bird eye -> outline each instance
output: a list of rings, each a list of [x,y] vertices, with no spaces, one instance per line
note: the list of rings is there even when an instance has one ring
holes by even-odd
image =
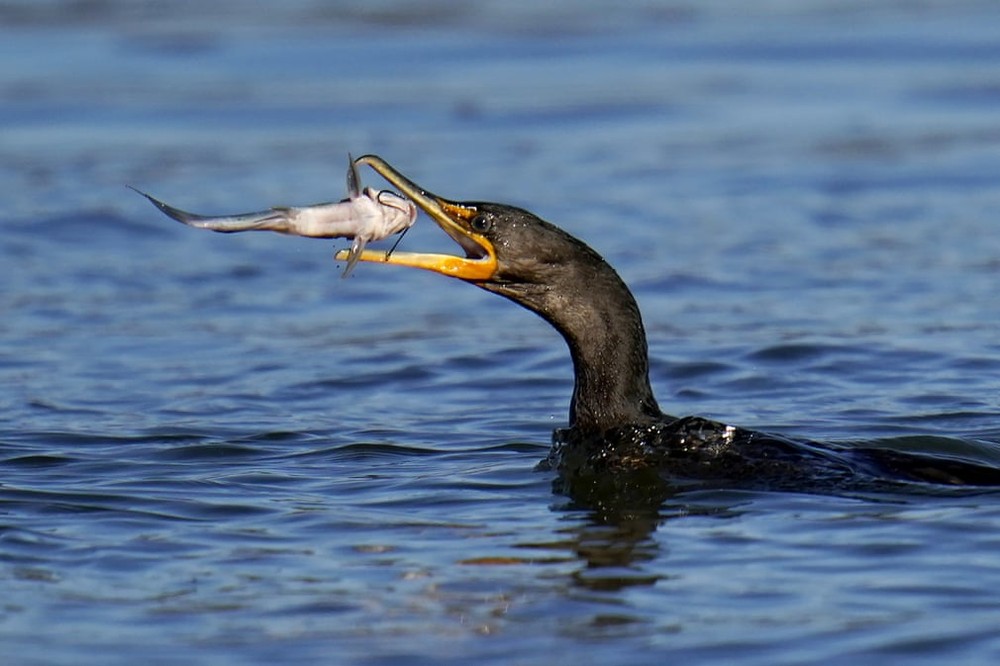
[[[472,229],[478,232],[486,232],[491,228],[492,224],[491,220],[487,216],[479,214],[472,218],[469,224]]]

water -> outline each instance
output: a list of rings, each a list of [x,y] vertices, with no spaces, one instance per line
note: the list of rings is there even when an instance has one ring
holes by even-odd
[[[795,436],[969,455],[1000,464],[999,323],[1000,29],[992,2],[650,2],[604,10],[596,3],[321,3],[302,0],[249,10],[237,3],[9,2],[0,9],[0,383],[0,647],[10,664],[483,663],[994,663],[999,656],[1000,504],[995,493],[838,496],[706,489],[672,495],[653,513],[626,506],[583,507],[551,491],[552,476],[532,470],[565,417],[572,372],[560,339],[535,317],[495,297],[433,275],[369,265],[342,281],[329,243],[267,235],[219,236],[172,224],[122,185],[130,183],[192,211],[229,212],[340,197],[346,152],[376,152],[445,197],[498,200],[528,207],[599,248],[634,288],[650,333],[654,385],[664,408]],[[403,242],[406,249],[451,248],[434,225],[419,224]]]

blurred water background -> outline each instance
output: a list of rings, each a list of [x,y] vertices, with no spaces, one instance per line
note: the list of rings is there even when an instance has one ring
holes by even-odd
[[[995,663],[1000,656],[1000,502],[995,494],[862,497],[711,490],[678,493],[653,513],[580,506],[553,492],[551,475],[532,470],[565,417],[573,377],[563,342],[542,321],[503,300],[438,276],[367,264],[342,281],[329,242],[256,234],[225,236],[187,229],[163,217],[123,185],[131,183],[189,211],[224,213],[341,198],[347,153],[377,152],[427,188],[451,198],[494,200],[526,207],[586,240],[614,264],[636,292],[649,330],[655,386],[663,408],[795,436],[967,454],[1000,464],[1000,302],[1000,24],[992,1],[692,0],[629,3],[286,0],[280,3],[31,0],[0,3],[0,644],[4,664],[454,664],[725,663],[736,664]],[[403,249],[452,249],[435,225],[423,222],[403,240]]]

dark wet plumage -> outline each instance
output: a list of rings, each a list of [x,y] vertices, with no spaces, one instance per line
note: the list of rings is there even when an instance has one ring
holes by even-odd
[[[772,489],[845,489],[873,487],[895,482],[958,485],[1000,485],[1000,470],[970,462],[882,449],[824,445],[748,430],[697,417],[674,418],[661,412],[651,389],[646,338],[638,306],[628,288],[608,263],[582,242],[525,211],[505,206],[474,204],[489,222],[501,269],[494,279],[476,285],[504,296],[539,314],[560,332],[568,344],[574,364],[575,384],[567,428],[556,432],[548,464],[566,476],[582,478],[636,472],[646,467],[680,482],[713,480],[745,487]]]

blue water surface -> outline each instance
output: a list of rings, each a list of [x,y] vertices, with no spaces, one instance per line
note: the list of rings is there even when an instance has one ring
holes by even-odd
[[[659,507],[583,506],[552,490],[553,474],[534,470],[566,415],[573,373],[562,340],[536,316],[458,281],[404,269],[364,264],[342,281],[333,243],[265,234],[216,235],[183,227],[163,217],[125,183],[198,213],[236,212],[341,198],[347,154],[378,153],[426,187],[452,199],[494,200],[526,207],[588,242],[617,267],[640,301],[649,334],[654,385],[663,408],[797,437],[961,456],[1000,466],[1000,23],[990,0],[863,3],[840,0],[597,3],[575,2],[285,2],[278,4],[38,0],[0,6],[0,647],[9,664],[468,664],[711,663],[741,664],[994,663],[1000,658],[1000,499],[995,492],[832,495],[705,488],[672,494]],[[403,249],[457,251],[426,219],[401,242]]]

